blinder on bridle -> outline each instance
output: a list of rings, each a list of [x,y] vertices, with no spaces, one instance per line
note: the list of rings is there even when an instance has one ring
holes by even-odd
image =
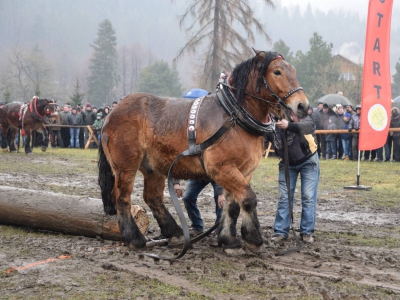
[[[290,109],[285,102],[289,97],[295,93],[300,90],[304,89],[300,86],[291,90],[285,95],[281,98],[274,92],[261,72],[259,76],[262,76],[263,83],[267,90],[271,92],[270,96],[272,96],[277,99],[278,103],[278,105],[274,103],[274,104],[269,101],[265,99],[253,96],[246,93],[247,95],[257,99],[262,100],[269,103],[270,104],[274,105],[277,109],[278,111],[281,110],[281,107],[284,107],[285,110],[290,110]],[[279,54],[272,61],[277,59],[281,59],[285,60],[283,56]],[[256,91],[258,93],[260,93],[260,86],[257,86]]]
[[[298,91],[304,89],[300,86],[295,88],[291,90],[285,95],[281,98],[276,94],[268,83],[265,77],[264,76],[264,72],[261,71],[263,70],[259,70],[259,76],[261,77],[259,80],[262,78],[262,81],[267,90],[271,92],[270,96],[272,96],[277,99],[277,103],[269,101],[269,100],[259,97],[246,93],[245,94],[255,99],[263,101],[274,107],[279,111],[283,108],[286,116],[289,120],[290,118],[290,113],[291,109],[289,108],[285,102],[289,97]],[[271,62],[274,60],[279,59],[284,59],[283,55],[278,54],[275,58],[273,58]],[[260,90],[261,84],[258,84],[256,88],[256,92],[260,94]],[[255,52],[258,54],[256,51]]]

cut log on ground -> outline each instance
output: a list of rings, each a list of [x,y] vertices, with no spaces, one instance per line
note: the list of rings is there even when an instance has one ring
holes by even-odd
[[[103,210],[103,205],[100,199],[86,197],[72,196],[48,192],[0,186],[0,224],[9,225],[24,226],[44,230],[60,232],[75,235],[80,235],[90,237],[95,237],[99,236],[105,239],[116,240],[122,240],[116,216],[106,216]],[[132,205],[131,213],[142,233],[147,231],[149,224],[147,214],[143,208],[137,205]]]

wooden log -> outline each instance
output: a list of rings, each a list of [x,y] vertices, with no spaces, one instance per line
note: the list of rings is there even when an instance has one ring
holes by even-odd
[[[25,226],[44,230],[60,232],[75,235],[80,235],[90,237],[95,237],[99,236],[105,239],[116,240],[122,240],[116,216],[106,216],[103,210],[103,205],[100,199],[85,197],[73,196],[49,192],[16,188],[12,187],[0,186],[0,224],[21,226]],[[147,214],[144,209],[137,205],[132,205],[131,213],[142,233],[147,231],[149,224]]]

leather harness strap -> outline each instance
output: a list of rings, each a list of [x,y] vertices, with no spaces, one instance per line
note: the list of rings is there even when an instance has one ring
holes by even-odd
[[[227,119],[221,127],[209,138],[200,144],[196,144],[196,131],[197,117],[199,109],[204,97],[195,100],[190,110],[188,124],[188,149],[179,154],[170,166],[168,173],[168,189],[175,208],[177,212],[182,228],[185,242],[177,244],[171,246],[176,247],[183,245],[181,252],[176,257],[165,257],[150,253],[146,253],[144,254],[155,259],[172,260],[177,259],[183,256],[190,247],[191,243],[194,243],[204,238],[217,228],[218,224],[216,224],[204,233],[191,240],[188,227],[187,222],[180,203],[174,188],[173,171],[174,164],[181,158],[186,156],[201,155],[203,151],[212,145],[226,133],[234,124],[231,119]],[[205,172],[204,164],[201,156],[200,159]]]

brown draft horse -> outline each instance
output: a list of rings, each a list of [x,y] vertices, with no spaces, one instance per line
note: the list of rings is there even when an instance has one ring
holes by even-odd
[[[163,193],[168,170],[177,156],[189,147],[187,135],[189,113],[193,102],[183,99],[163,98],[144,93],[135,93],[125,97],[112,111],[104,123],[99,151],[99,181],[105,213],[110,214],[117,214],[121,231],[126,244],[132,249],[146,247],[146,239],[141,233],[130,214],[131,198],[135,175],[139,170],[144,176],[144,200],[151,210],[160,227],[162,235],[171,240],[183,237],[183,231],[164,205]],[[217,230],[218,236],[218,244],[228,253],[236,254],[241,252],[242,243],[236,232],[236,226],[239,213],[242,212],[241,237],[252,251],[260,251],[263,242],[256,210],[257,201],[256,196],[249,184],[253,172],[259,164],[263,150],[263,133],[255,134],[243,129],[236,121],[234,114],[229,114],[222,104],[217,92],[204,98],[198,112],[197,121],[197,143],[201,143],[210,137],[229,119],[232,124],[222,137],[199,155],[186,156],[176,162],[173,169],[173,177],[183,179],[200,179],[211,178],[224,188],[227,201]],[[270,111],[281,117],[291,115],[292,119],[305,118],[310,103],[297,81],[294,68],[275,52],[256,51],[256,56],[236,66],[229,81],[234,100],[240,109],[245,109],[260,124],[268,123]]]
[[[48,132],[45,126],[45,117],[51,115],[54,111],[54,107],[55,101],[50,99],[35,97],[26,104],[15,102],[6,104],[0,111],[0,123],[2,127],[2,143],[1,147],[3,151],[7,151],[7,135],[9,128],[11,131],[11,139],[9,145],[9,149],[12,153],[16,151],[15,143],[14,143],[17,130],[22,129],[22,134],[25,134],[26,138],[25,145],[25,153],[29,154],[33,153],[30,147],[31,136],[31,132],[36,131],[43,134],[44,138],[41,147],[41,151],[46,151],[49,139],[48,136]]]

